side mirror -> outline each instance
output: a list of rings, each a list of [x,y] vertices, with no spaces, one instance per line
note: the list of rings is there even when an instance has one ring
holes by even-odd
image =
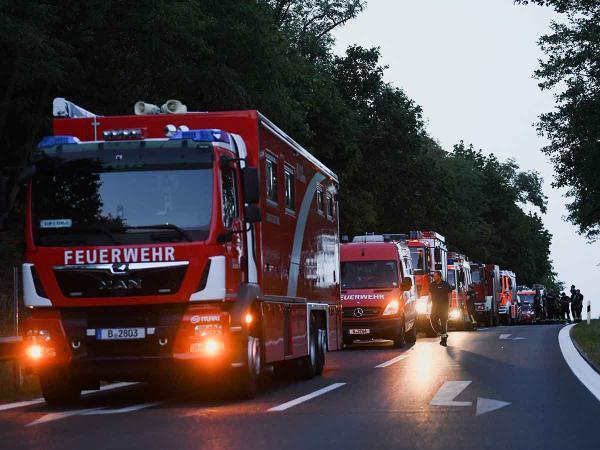
[[[17,173],[16,178],[15,180],[17,184],[22,185],[26,184],[34,177],[37,172],[37,169],[35,165],[28,165],[19,172]]]
[[[2,176],[0,179],[0,215],[4,214],[8,212],[8,177]]]
[[[412,279],[410,278],[404,278],[401,284],[401,290],[404,291],[409,291],[412,287],[413,286]]]
[[[244,201],[249,204],[258,203],[259,201],[259,182],[258,169],[253,167],[244,167],[241,172],[242,178],[244,197]]]
[[[254,204],[251,204],[244,207],[244,218],[246,223],[256,223],[261,221],[261,212],[260,207]]]

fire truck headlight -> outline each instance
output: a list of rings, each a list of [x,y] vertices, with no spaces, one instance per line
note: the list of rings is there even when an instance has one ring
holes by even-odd
[[[399,310],[399,305],[400,307],[398,300],[391,300],[387,305],[383,313],[383,316],[393,315],[397,314]]]
[[[43,353],[43,349],[40,345],[34,344],[35,345],[31,345],[26,348],[26,353],[29,358],[34,360],[38,360],[42,357]]]
[[[454,308],[450,311],[449,315],[450,319],[455,320],[459,319],[461,315],[460,309]]]
[[[416,306],[416,310],[417,314],[421,314],[419,315],[426,314],[428,311],[428,297],[420,297],[417,301]]]

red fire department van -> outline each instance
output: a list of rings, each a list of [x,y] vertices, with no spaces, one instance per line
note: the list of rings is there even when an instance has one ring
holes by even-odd
[[[518,304],[517,289],[516,276],[513,271],[505,270],[500,270],[500,301],[498,310],[501,322],[510,325],[518,323],[520,319],[520,308]]]
[[[337,191],[337,176],[258,111],[187,113],[181,102],[169,101],[162,108],[138,102],[133,116],[99,117],[61,98],[54,101],[54,134],[41,141],[22,177],[30,177],[27,194],[26,261],[23,265],[24,299],[31,314],[24,326],[27,368],[40,375],[43,394],[48,403],[58,404],[77,400],[82,389],[98,388],[100,380],[144,380],[200,371],[234,372],[232,387],[251,397],[263,368],[296,359],[307,377],[322,372],[326,351],[342,348]]]
[[[477,322],[487,326],[497,326],[499,321],[498,313],[500,282],[500,271],[498,265],[471,262],[471,276],[472,282],[471,289],[474,295],[475,314]]]
[[[468,260],[464,255],[453,252],[448,253],[448,283],[454,287],[451,297],[449,312],[448,326],[458,330],[472,330],[476,328],[476,324],[472,320],[468,307],[468,294],[471,283],[472,285],[470,264]]]
[[[407,242],[410,249],[412,259],[412,263],[415,276],[417,299],[416,309],[417,313],[417,329],[424,332],[429,336],[436,336],[436,333],[431,326],[430,318],[431,310],[431,305],[429,295],[429,287],[431,280],[431,274],[435,271],[441,271],[444,280],[447,280],[448,273],[447,264],[447,249],[444,236],[432,231],[411,231]]]
[[[409,249],[404,241],[386,238],[385,234],[354,237],[353,243],[341,244],[341,265],[344,344],[351,344],[356,340],[390,339],[396,347],[402,347],[406,342],[414,343],[417,337],[416,322],[416,299],[412,263]]]

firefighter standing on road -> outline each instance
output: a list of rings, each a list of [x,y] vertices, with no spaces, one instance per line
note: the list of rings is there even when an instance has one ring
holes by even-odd
[[[560,300],[561,302],[561,317],[564,321],[566,318],[570,323],[571,319],[571,318],[569,314],[569,304],[571,301],[571,297],[567,296],[565,292],[562,292]]]
[[[577,300],[578,296],[577,295],[577,291],[575,287],[575,285],[571,285],[570,291],[571,295],[571,306],[570,304],[572,318],[574,322],[577,317],[576,311],[577,307]]]
[[[538,287],[534,296],[534,302],[533,306],[535,312],[536,320],[541,320],[542,318],[542,304],[541,300],[542,300],[540,289]]]
[[[441,338],[440,345],[447,346],[447,340],[448,336],[447,331],[448,314],[450,299],[450,295],[453,289],[453,287],[445,281],[442,278],[441,272],[437,271],[433,273],[433,281],[430,286],[431,307],[431,324],[433,328]]]
[[[547,319],[550,320],[554,320],[556,317],[556,298],[553,290],[549,290],[547,296],[546,294],[547,312]]]
[[[579,289],[576,290],[576,295],[577,299],[575,303],[575,316],[578,321],[581,321],[582,307],[583,309],[583,302],[584,298]]]

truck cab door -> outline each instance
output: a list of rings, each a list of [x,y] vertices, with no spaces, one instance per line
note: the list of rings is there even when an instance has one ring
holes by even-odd
[[[225,166],[221,166],[220,186],[221,198],[221,215],[222,223],[228,242],[225,243],[226,253],[226,285],[228,293],[232,293],[237,290],[239,285],[243,280],[244,258],[244,243],[245,235],[242,231],[245,225],[241,218],[240,214],[241,208],[239,190],[239,178],[233,164]]]

